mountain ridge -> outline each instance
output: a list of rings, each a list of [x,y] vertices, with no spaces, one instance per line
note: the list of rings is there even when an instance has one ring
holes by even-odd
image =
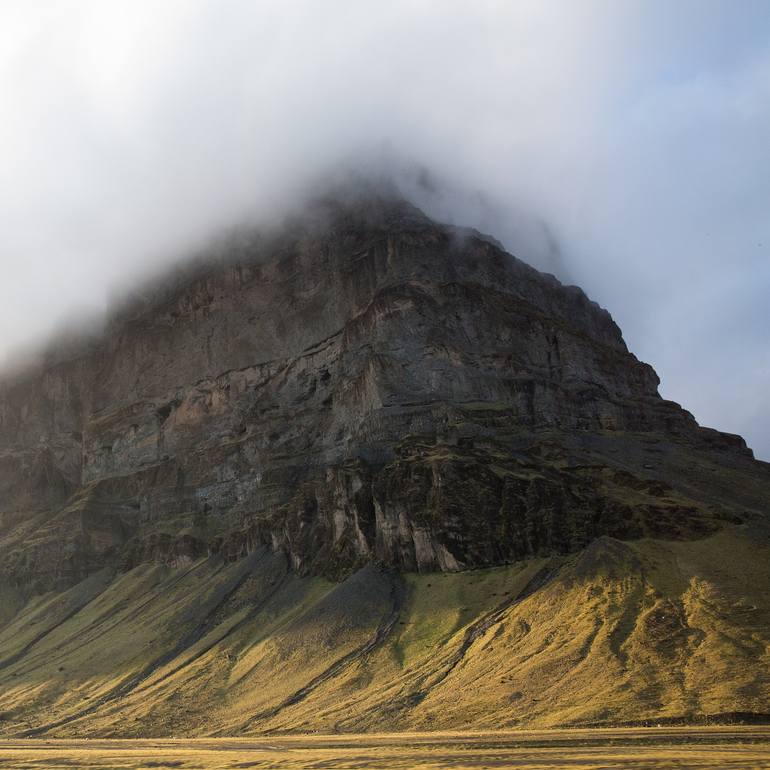
[[[78,356],[63,348],[54,363],[0,383],[0,732],[6,735],[168,736],[310,731],[339,732],[766,719],[769,690],[770,467],[753,459],[742,438],[699,427],[690,413],[659,396],[655,371],[630,354],[612,317],[583,294],[505,254],[493,240],[432,222],[407,203],[369,199],[326,204],[303,225],[295,220],[269,236],[242,233],[211,258],[126,306]]]
[[[624,535],[619,517],[640,518],[627,510],[610,512],[606,522],[581,522],[590,506],[616,509],[628,483],[644,496],[652,520],[678,510],[686,528],[709,530],[717,521],[741,516],[677,497],[668,479],[645,480],[644,468],[602,469],[619,494],[595,495],[605,485],[569,468],[569,430],[588,440],[593,434],[642,432],[751,458],[741,438],[700,428],[689,413],[659,397],[655,372],[630,354],[612,317],[575,287],[566,287],[501,251],[492,241],[434,223],[405,201],[366,200],[363,204],[326,204],[270,237],[240,235],[239,246],[223,248],[217,260],[196,264],[189,274],[119,313],[99,341],[75,357],[2,388],[0,441],[6,444],[5,496],[22,500],[4,519],[19,518],[26,499],[50,521],[74,519],[83,535],[55,580],[81,577],[122,549],[122,564],[160,553],[172,537],[170,559],[223,550],[233,556],[265,543],[288,551],[296,568],[342,575],[369,559],[409,569],[451,569],[506,562],[542,548],[566,552],[588,542],[592,533]],[[566,526],[586,533],[564,544],[549,532],[531,535],[525,547],[489,548],[505,527],[536,526],[545,495],[545,509],[568,512]],[[467,537],[458,505],[469,496],[491,501],[475,533]],[[564,445],[545,461],[536,434],[550,431]],[[409,513],[399,501],[411,485],[415,487]],[[19,485],[14,449],[27,477]],[[638,521],[629,531],[638,535],[652,524]],[[19,568],[5,560],[6,575]],[[148,529],[149,542],[135,542]]]

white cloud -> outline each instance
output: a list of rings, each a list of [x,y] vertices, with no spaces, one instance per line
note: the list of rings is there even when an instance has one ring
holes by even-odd
[[[524,257],[584,287],[616,316],[632,349],[659,369],[664,393],[684,402],[704,422],[743,434],[770,458],[770,416],[735,406],[734,383],[739,381],[742,404],[760,404],[768,389],[770,202],[770,25],[763,2],[568,1],[471,2],[259,2],[82,0],[41,4],[9,1],[0,6],[0,262],[4,278],[0,295],[0,353],[42,337],[78,308],[101,306],[111,292],[228,222],[279,210],[319,174],[345,159],[414,159],[446,181],[449,193],[430,202],[436,213],[488,230]],[[559,243],[550,248],[543,222]]]

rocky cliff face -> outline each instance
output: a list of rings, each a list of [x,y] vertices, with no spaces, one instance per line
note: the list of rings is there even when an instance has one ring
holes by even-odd
[[[294,570],[338,577],[369,561],[409,570],[455,570],[580,549],[597,536],[691,538],[766,512],[770,475],[738,438],[700,428],[688,412],[658,396],[655,371],[629,353],[611,316],[581,292],[529,267],[480,234],[436,224],[404,202],[371,198],[355,204],[324,202],[272,234],[243,234],[119,312],[97,342],[48,357],[47,363],[0,383],[0,571],[5,581],[34,590],[69,585],[105,565],[125,569],[149,559],[177,564],[214,552],[234,560],[266,545],[286,553]]]

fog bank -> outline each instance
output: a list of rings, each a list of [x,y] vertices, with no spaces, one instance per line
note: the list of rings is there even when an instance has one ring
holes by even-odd
[[[83,314],[99,314],[113,296],[235,222],[273,220],[326,175],[347,168],[392,175],[432,216],[489,232],[520,257],[582,288],[614,314],[631,349],[660,372],[663,395],[682,402],[702,423],[744,435],[760,456],[770,458],[770,16],[764,1],[582,1],[329,3],[168,0],[161,3],[81,0],[43,4],[10,1],[0,6],[0,286],[0,356],[38,341]]]

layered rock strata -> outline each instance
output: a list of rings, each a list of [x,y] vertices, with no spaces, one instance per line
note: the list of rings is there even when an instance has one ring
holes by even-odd
[[[215,552],[234,560],[266,544],[287,554],[294,570],[339,577],[370,561],[408,570],[455,570],[580,549],[598,536],[692,538],[765,513],[770,476],[738,437],[700,428],[688,412],[659,396],[656,372],[630,354],[612,317],[575,287],[565,286],[509,255],[493,240],[471,231],[436,224],[406,202],[370,198],[352,205],[325,201],[270,234],[243,233],[121,309],[97,340],[48,354],[45,362],[0,383],[0,573],[7,582],[33,590],[69,585],[105,566],[124,570],[148,559],[178,564]]]

